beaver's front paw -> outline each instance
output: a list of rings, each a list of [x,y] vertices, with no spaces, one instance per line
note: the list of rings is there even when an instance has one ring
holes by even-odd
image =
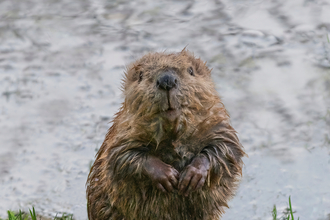
[[[172,192],[174,188],[177,188],[179,173],[176,169],[160,160],[159,158],[152,156],[148,156],[148,158],[144,164],[144,174],[150,178],[157,188],[163,192]]]
[[[195,157],[191,163],[184,169],[180,175],[179,183],[178,185],[179,193],[188,196],[190,192],[195,191],[201,188],[204,184],[207,177],[210,165],[210,161],[207,157],[203,155],[200,155]]]

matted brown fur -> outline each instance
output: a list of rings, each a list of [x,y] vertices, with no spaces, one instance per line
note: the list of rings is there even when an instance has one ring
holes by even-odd
[[[219,219],[227,205],[228,200],[232,198],[236,189],[241,175],[243,163],[241,159],[245,154],[234,129],[230,125],[229,116],[216,91],[211,78],[211,71],[202,60],[195,58],[193,54],[185,49],[178,53],[150,53],[128,66],[123,85],[125,100],[115,118],[98,153],[87,180],[88,215],[90,220],[149,220],[198,220]],[[163,193],[156,188],[148,177],[142,174],[143,165],[148,155],[153,155],[159,158],[164,162],[176,168],[179,172],[183,170],[195,156],[200,154],[206,154],[210,161],[210,169],[207,180],[201,190],[190,193],[188,197],[179,194],[175,191],[171,193]],[[169,108],[166,95],[160,92],[156,85],[157,76],[168,69],[174,72],[178,80],[178,87],[170,97],[172,105],[182,113],[174,122],[163,118],[161,113]],[[189,74],[192,69],[195,75]]]

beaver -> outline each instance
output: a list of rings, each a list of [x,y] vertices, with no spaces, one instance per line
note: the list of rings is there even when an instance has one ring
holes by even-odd
[[[91,168],[86,185],[87,189],[88,213],[89,220],[186,220],[200,220],[219,219],[223,213],[228,201],[234,194],[242,173],[242,157],[246,155],[235,131],[230,124],[230,118],[216,90],[211,77],[211,71],[201,59],[196,57],[184,48],[181,52],[175,53],[156,52],[147,54],[128,66],[126,70],[122,88],[125,99],[110,128]]]

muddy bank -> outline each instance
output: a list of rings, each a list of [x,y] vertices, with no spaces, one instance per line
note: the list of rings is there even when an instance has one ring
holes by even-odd
[[[244,159],[245,165],[242,183],[237,195],[232,201],[224,219],[271,219],[270,211],[275,203],[283,210],[290,194],[300,220],[316,219],[325,220],[330,212],[329,172],[330,168],[330,45],[326,37],[330,32],[330,4],[326,1],[214,1],[210,2],[194,1],[155,2],[151,1],[68,1],[64,0],[43,2],[35,1],[0,1],[0,207],[0,216],[5,217],[7,209],[30,208],[33,204],[39,213],[53,215],[58,211],[72,213],[79,219],[86,219],[85,183],[90,164],[107,131],[111,119],[121,104],[120,81],[125,65],[148,51],[179,51],[185,46],[206,61],[213,70],[213,75],[218,91],[222,97],[249,157]]]

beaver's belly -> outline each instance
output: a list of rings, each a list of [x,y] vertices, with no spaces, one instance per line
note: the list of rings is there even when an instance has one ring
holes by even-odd
[[[219,217],[221,210],[219,213],[219,201],[215,201],[215,195],[209,195],[215,193],[206,188],[192,193],[187,197],[179,195],[177,191],[170,193],[162,193],[154,187],[144,185],[146,186],[140,186],[141,194],[131,195],[126,198],[127,194],[120,199],[122,203],[117,205],[121,206],[124,217],[125,215],[125,220],[146,220],[148,219],[153,220],[157,219],[166,220],[204,220],[213,219],[212,215]],[[131,214],[134,213],[134,216]]]

